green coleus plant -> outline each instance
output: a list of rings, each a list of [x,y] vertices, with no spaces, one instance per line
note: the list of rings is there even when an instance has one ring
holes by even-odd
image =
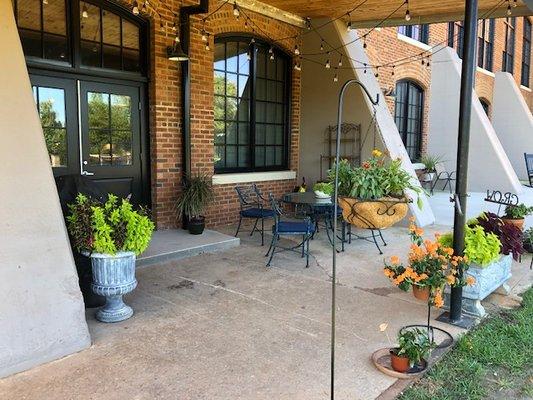
[[[475,226],[471,227],[465,226],[465,247],[464,254],[468,257],[468,261],[484,267],[488,265],[499,258],[501,247],[501,242],[495,234],[485,232],[482,226]],[[452,233],[448,233],[441,236],[439,240],[444,246],[453,247],[453,237]]]
[[[74,249],[82,253],[101,253],[113,255],[120,251],[130,251],[138,255],[146,249],[150,241],[154,228],[154,224],[150,219],[145,209],[134,210],[132,205],[124,198],[120,203],[117,197],[110,194],[107,201],[103,204],[82,194],[78,194],[74,203],[69,204],[69,214],[67,218],[67,225]]]

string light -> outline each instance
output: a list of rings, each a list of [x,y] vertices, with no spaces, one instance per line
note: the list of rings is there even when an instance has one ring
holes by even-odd
[[[364,35],[363,40],[363,48],[365,48],[366,50],[367,46],[366,39],[366,35]]]
[[[172,31],[174,32],[178,31],[177,30],[176,22],[173,22]]]
[[[510,0],[508,0],[507,11],[507,15],[510,16],[512,15],[512,10],[510,2]]]
[[[409,9],[409,0],[407,0],[405,1],[406,7],[405,20],[408,21],[412,20],[411,19],[411,17]]]
[[[327,54],[327,58],[328,57],[326,61],[325,66],[326,69],[330,69],[331,67],[329,56],[329,51]]]
[[[305,25],[307,30],[311,30],[312,29],[311,20],[308,16],[306,19],[305,17]]]
[[[88,10],[86,4],[84,3],[82,10],[82,17],[84,18],[88,18],[89,16]],[[46,4],[47,4],[47,0],[46,1],[46,3],[44,3],[44,0],[43,3]]]
[[[375,77],[378,78],[379,76],[379,67],[380,66],[376,67]]]
[[[273,48],[272,45],[269,49],[269,51],[268,51],[270,55],[269,59],[272,61],[275,59],[274,54]]]
[[[238,20],[240,16],[240,11],[238,6],[236,1],[233,5],[233,14]]]
[[[364,63],[364,74],[368,73],[367,72],[367,65],[368,64]]]
[[[44,5],[48,5],[48,0],[42,0],[42,4]]]
[[[301,71],[301,65],[299,61],[297,61],[296,63],[295,61],[294,70],[299,71]]]
[[[395,66],[393,65],[392,67],[391,76],[394,76],[395,74]]]
[[[300,50],[298,44],[296,44],[294,50],[294,54],[296,55],[300,55]]]
[[[208,40],[207,34],[205,30],[202,30],[202,34],[201,39],[203,42],[207,42]]]
[[[333,78],[333,82],[335,83],[338,82],[338,75],[336,72]]]
[[[351,32],[352,29],[352,25],[350,13],[347,13],[348,20],[347,27],[347,32]]]
[[[517,0],[513,0],[513,7],[517,7],[518,3],[517,5]]]
[[[325,40],[321,39],[320,48],[321,52],[322,51],[324,50],[324,41]]]
[[[339,59],[338,66],[341,67],[342,67],[343,64],[342,59],[342,54],[341,54]]]
[[[135,0],[133,3],[132,13],[136,16],[140,15],[139,14],[139,11],[138,2]]]

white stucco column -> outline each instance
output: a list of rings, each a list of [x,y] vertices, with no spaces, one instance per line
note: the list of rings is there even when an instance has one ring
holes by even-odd
[[[461,63],[454,49],[448,47],[436,49],[432,57],[432,76],[430,89],[431,93],[429,115],[428,152],[433,155],[442,156],[448,172],[454,171],[456,167],[460,85],[461,75]],[[468,179],[468,192],[483,192],[490,190],[510,191],[516,193],[522,193],[522,187],[505,151],[475,92],[473,92],[472,106]]]
[[[533,153],[533,118],[529,108],[526,103],[523,96],[512,75],[506,72],[497,72],[495,75],[492,111],[492,124],[505,151],[515,171],[520,179],[527,181],[528,179],[524,157],[524,153]]]
[[[13,14],[11,0],[0,0],[0,222],[0,292],[2,296],[0,307],[0,377],[24,370],[38,364],[53,360],[83,349],[91,345],[85,317],[84,306],[47,152],[38,114],[36,108]]]

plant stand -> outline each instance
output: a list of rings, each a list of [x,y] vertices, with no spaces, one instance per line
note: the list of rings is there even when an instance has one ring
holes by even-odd
[[[435,346],[436,349],[442,349],[451,346],[454,342],[453,336],[447,331],[443,329],[437,327],[430,324],[431,312],[431,306],[428,302],[427,319],[427,324],[414,324],[403,326],[400,330],[401,334],[405,329],[414,328],[423,328],[427,329],[429,340],[435,345],[435,332],[439,332],[445,335],[446,339],[442,343]]]
[[[383,348],[379,349],[372,354],[371,359],[374,365],[377,369],[385,374],[395,378],[404,379],[411,379],[422,375],[427,368],[428,363],[424,360],[421,366],[415,366],[406,372],[404,373],[395,371],[392,367],[391,364],[390,348]]]

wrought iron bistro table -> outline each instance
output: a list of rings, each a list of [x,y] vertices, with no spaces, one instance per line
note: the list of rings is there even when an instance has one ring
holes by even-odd
[[[326,232],[330,243],[333,244],[331,234],[333,234],[333,221],[334,205],[331,198],[319,198],[315,196],[314,192],[297,192],[285,194],[282,198],[283,202],[297,206],[302,206],[307,210],[307,214],[315,224],[317,234],[319,231],[319,223],[321,219],[323,219]],[[342,227],[342,237],[339,237],[342,244],[342,251],[344,251],[344,241],[346,227],[343,220]],[[339,212],[341,210],[339,206]]]

